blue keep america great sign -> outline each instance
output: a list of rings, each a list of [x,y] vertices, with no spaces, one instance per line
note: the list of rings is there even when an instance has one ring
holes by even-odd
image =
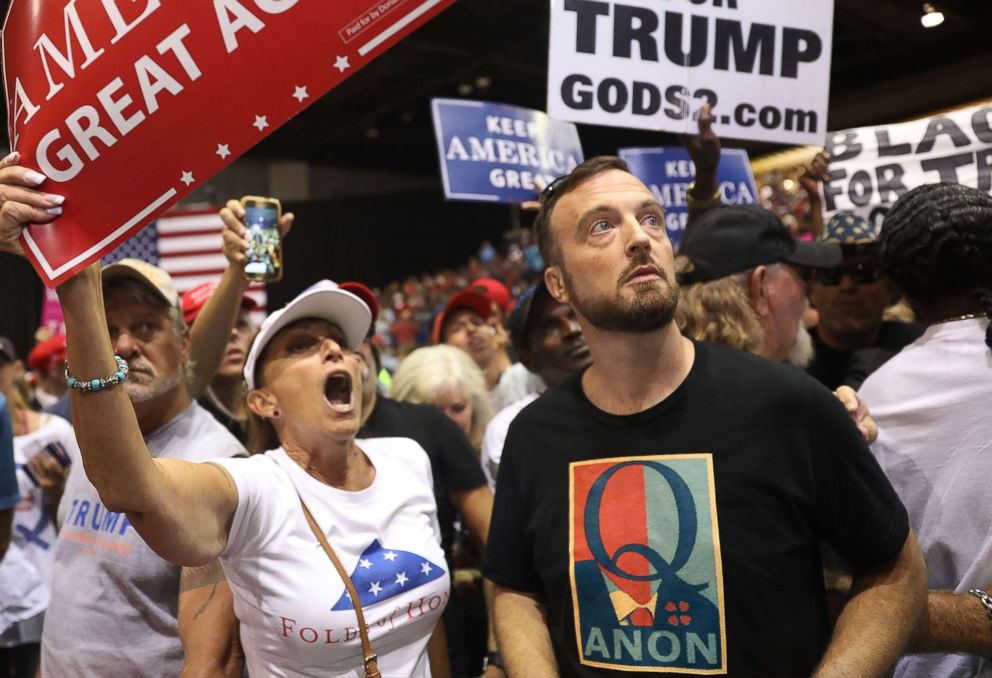
[[[618,149],[619,156],[627,162],[632,173],[644,182],[664,207],[666,219],[666,229],[672,242],[679,243],[688,219],[687,190],[695,175],[695,168],[686,150],[680,146],[673,147],[629,148]],[[717,174],[722,203],[732,205],[753,204],[757,202],[757,190],[747,153],[739,149],[722,149]]]
[[[446,199],[506,203],[520,203],[537,198],[538,185],[543,187],[558,177],[568,173],[584,159],[575,125],[550,119],[544,112],[504,104],[458,99],[434,98],[432,102],[433,117]]]

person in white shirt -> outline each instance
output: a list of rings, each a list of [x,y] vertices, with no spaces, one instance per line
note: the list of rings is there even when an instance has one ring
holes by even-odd
[[[375,662],[386,676],[429,676],[432,672],[427,649],[450,591],[437,526],[428,457],[414,442],[405,439],[355,440],[361,423],[361,383],[356,349],[368,330],[372,315],[362,300],[326,281],[312,287],[264,321],[244,365],[249,409],[278,447],[248,459],[199,463],[149,455],[126,391],[119,387],[129,372],[112,350],[101,298],[99,267],[90,266],[62,283],[57,290],[66,320],[75,430],[87,476],[107,510],[126,514],[128,524],[165,560],[188,567],[204,566],[219,557],[234,595],[249,674],[259,676],[347,676],[379,674]],[[56,216],[44,211],[50,199],[15,155],[0,161],[0,188],[6,200],[0,211],[0,249],[20,253],[18,238],[27,223],[46,223]],[[326,537],[357,593],[349,598],[346,585],[319,542]],[[368,654],[361,648],[366,635],[372,640]],[[309,526],[304,506],[309,507],[314,527]],[[443,663],[433,673],[446,675]],[[357,621],[363,609],[365,626]]]
[[[992,603],[985,592],[992,583],[992,498],[987,481],[992,472],[992,419],[987,415],[992,396],[992,258],[992,196],[951,182],[919,186],[901,197],[886,216],[880,236],[881,270],[899,287],[926,328],[925,334],[868,377],[860,391],[878,424],[879,434],[871,449],[906,507],[927,564],[930,589],[927,614],[909,651],[896,667],[895,678],[928,678],[932,676],[992,676]]]

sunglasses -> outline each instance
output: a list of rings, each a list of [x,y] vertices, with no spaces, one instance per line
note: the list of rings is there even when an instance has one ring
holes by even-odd
[[[547,198],[553,194],[556,188],[563,180],[570,175],[566,174],[556,178],[546,186],[542,190],[539,197],[540,202],[544,202]]]
[[[859,263],[830,269],[817,270],[815,278],[822,286],[836,286],[840,284],[844,275],[849,275],[854,283],[858,285],[875,283],[881,278],[876,263]]]

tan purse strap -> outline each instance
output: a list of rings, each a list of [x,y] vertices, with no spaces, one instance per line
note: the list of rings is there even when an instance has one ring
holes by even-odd
[[[367,630],[359,596],[349,576],[339,561],[329,543],[310,512],[301,496],[300,501],[305,516],[310,528],[335,568],[345,585],[357,616],[364,660],[365,678],[382,678],[377,665],[377,656],[373,651]]]

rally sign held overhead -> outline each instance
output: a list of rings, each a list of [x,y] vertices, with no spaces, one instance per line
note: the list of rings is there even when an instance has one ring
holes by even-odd
[[[695,166],[685,148],[680,146],[671,147],[633,148],[619,148],[618,155],[627,163],[632,173],[644,182],[664,208],[667,234],[673,243],[679,243],[687,223],[689,210],[687,200],[688,187],[695,177]],[[738,149],[722,149],[717,169],[717,179],[723,205],[747,205],[757,203],[757,188],[746,151]]]
[[[832,0],[641,0],[552,0],[548,87],[548,113],[555,118],[593,124],[688,133],[694,131],[693,116],[704,103],[709,103],[715,115],[714,127],[721,137],[798,144],[822,144],[827,127],[833,12]]]
[[[825,148],[830,154],[830,180],[823,185],[824,209],[828,218],[838,211],[854,211],[875,222],[902,194],[919,185],[943,181],[958,183],[992,194],[992,103],[958,110],[932,117],[903,123],[853,129],[828,133]]]
[[[160,0],[44,0],[12,0],[4,25],[2,57],[11,146],[21,153],[22,163],[47,175],[43,190],[67,196],[63,216],[51,224],[28,227],[22,243],[37,271],[49,285],[57,284],[108,252],[296,114],[455,0],[337,0],[333,2],[301,2],[297,0],[211,0],[165,3]]]
[[[543,112],[504,104],[458,99],[434,98],[432,102],[433,117],[446,199],[510,203],[519,203],[536,199],[536,185],[545,186],[558,177],[568,173],[584,159],[575,124],[552,120]]]

